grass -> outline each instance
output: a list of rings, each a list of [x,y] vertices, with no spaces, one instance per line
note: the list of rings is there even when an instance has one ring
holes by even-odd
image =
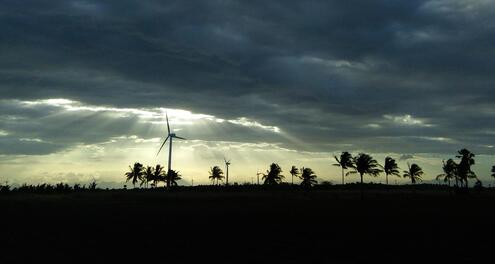
[[[180,188],[171,192],[160,190],[115,190],[58,194],[12,193],[0,195],[1,224],[2,228],[0,262],[5,263],[39,261],[42,257],[66,260],[93,258],[112,261],[134,258],[141,261],[157,259],[167,262],[183,262],[199,258],[203,261],[238,263],[275,262],[294,263],[310,263],[321,262],[354,263],[374,261],[389,262],[404,262],[426,260],[457,260],[468,261],[479,260],[491,254],[493,231],[493,206],[495,199],[495,191],[486,189],[479,193],[471,191],[469,195],[454,195],[449,189],[436,189],[431,186],[422,186],[414,190],[409,187],[381,188],[374,186],[366,191],[362,201],[358,188],[333,186],[307,191],[285,187],[276,189],[233,187],[227,189],[206,187]]]

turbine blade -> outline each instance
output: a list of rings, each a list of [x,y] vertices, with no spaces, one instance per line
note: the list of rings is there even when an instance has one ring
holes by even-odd
[[[164,146],[167,141],[169,137],[168,135],[167,137],[161,146],[157,154],[157,156],[158,156]]]
[[[176,136],[174,136],[174,138],[183,139],[181,140],[185,140],[187,139],[182,137]]]
[[[166,118],[167,124],[168,134],[170,134],[170,129],[168,117],[168,115],[166,112]]]

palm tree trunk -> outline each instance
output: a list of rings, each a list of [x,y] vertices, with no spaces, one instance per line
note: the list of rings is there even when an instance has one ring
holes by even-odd
[[[386,185],[388,185],[388,174],[386,172]]]
[[[344,174],[344,170],[342,167],[342,185],[345,185]]]
[[[361,200],[365,199],[364,198],[363,187],[363,175],[364,174],[360,173],[361,182],[360,186],[360,190]]]

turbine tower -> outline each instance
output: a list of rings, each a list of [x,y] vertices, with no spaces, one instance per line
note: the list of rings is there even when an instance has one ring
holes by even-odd
[[[227,161],[224,157],[224,159],[226,167],[226,185],[230,184],[229,183],[229,167],[231,164],[230,160]]]
[[[177,136],[175,133],[171,133],[170,127],[169,125],[168,114],[166,113],[167,128],[168,132],[167,136],[160,148],[157,154],[157,156],[158,156],[168,139],[169,141],[169,157],[168,161],[167,180],[167,188],[170,187],[170,177],[169,177],[171,169],[172,155],[172,143],[174,138],[181,139],[185,140],[185,138]]]

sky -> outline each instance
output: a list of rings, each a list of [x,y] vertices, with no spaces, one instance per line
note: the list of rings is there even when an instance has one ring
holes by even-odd
[[[172,130],[188,140],[174,142],[172,167],[184,175],[181,184],[208,184],[208,169],[216,164],[224,169],[223,158],[231,159],[230,182],[256,182],[256,172],[265,172],[271,162],[279,163],[288,182],[290,166],[311,167],[321,181],[340,182],[340,169],[334,166],[333,156],[345,151],[370,154],[381,163],[387,155],[396,158],[402,169],[415,162],[425,170],[424,180],[428,182],[441,172],[442,159],[454,158],[459,149],[467,148],[476,154],[477,163],[473,168],[483,182],[490,183],[490,167],[494,165],[495,107],[495,0],[400,0],[244,1],[226,0],[192,1],[115,0],[111,1],[27,0],[0,0],[0,153],[0,181],[13,184],[50,182],[87,183],[95,180],[102,186],[119,188],[125,184],[124,174],[136,160],[146,165],[167,164],[167,151],[156,154],[166,134],[165,112],[169,115]],[[365,177],[365,181],[384,182],[384,176],[377,178]],[[406,183],[406,179],[392,178],[391,183]],[[348,176],[347,182],[357,182],[358,176]]]

